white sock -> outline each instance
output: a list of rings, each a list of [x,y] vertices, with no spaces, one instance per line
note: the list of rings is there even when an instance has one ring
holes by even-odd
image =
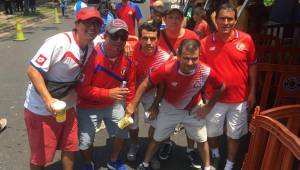
[[[204,167],[204,170],[210,170],[211,168],[209,165],[208,167]]]
[[[194,151],[194,148],[188,148],[187,146],[186,151],[187,153],[191,153],[189,152]]]
[[[229,160],[227,160],[226,163],[224,170],[232,170],[233,168],[234,162],[233,162]]]
[[[213,158],[220,157],[219,148],[213,148],[212,150],[211,148],[212,156]]]
[[[142,163],[144,167],[149,167],[149,163],[146,163],[144,162]]]

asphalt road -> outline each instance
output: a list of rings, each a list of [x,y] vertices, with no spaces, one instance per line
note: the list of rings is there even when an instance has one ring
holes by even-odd
[[[0,42],[0,117],[6,117],[8,120],[8,126],[4,131],[0,133],[0,170],[25,170],[29,169],[29,148],[26,129],[23,118],[23,106],[25,95],[25,91],[29,81],[26,75],[26,68],[28,67],[29,61],[41,45],[45,39],[57,33],[70,30],[74,24],[74,20],[72,18],[68,19],[62,19],[63,24],[53,25],[51,20],[41,23],[36,23],[33,27],[23,30],[27,39],[27,41],[20,42],[12,41],[13,38]],[[182,131],[181,133],[172,137],[177,145],[174,149],[172,158],[162,163],[161,170],[187,170],[189,165],[187,160],[184,156],[185,136]],[[96,135],[95,150],[95,154],[94,156],[97,169],[102,170],[106,169],[106,162],[109,158],[110,146],[111,141],[108,139],[106,131],[104,130]],[[142,160],[147,142],[146,137],[148,128],[141,120],[140,125],[140,140],[142,144],[141,152],[139,154],[137,162],[126,162],[129,168],[130,169],[134,169],[138,163]],[[56,170],[61,169],[61,165],[59,161],[60,152],[57,152],[54,162],[45,169],[50,170]],[[75,170],[79,170],[81,165],[81,157],[77,153]],[[143,13],[147,16],[149,13],[147,3],[141,6]],[[126,148],[123,153],[123,157],[125,160],[125,154],[128,148]]]

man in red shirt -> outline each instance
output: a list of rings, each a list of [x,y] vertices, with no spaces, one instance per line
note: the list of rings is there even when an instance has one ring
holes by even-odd
[[[89,60],[83,72],[82,79],[77,88],[77,92],[79,97],[77,108],[78,108],[79,140],[79,147],[85,162],[85,168],[90,170],[92,166],[93,168],[92,157],[93,142],[95,137],[95,129],[101,121],[103,119],[105,123],[109,136],[113,138],[112,151],[110,156],[110,160],[107,164],[108,169],[118,170],[120,169],[125,170],[127,169],[123,163],[119,159],[119,154],[123,148],[124,142],[128,137],[128,129],[120,129],[117,124],[125,116],[123,100],[125,99],[126,103],[130,102],[132,100],[135,93],[135,72],[133,64],[132,66],[133,61],[129,58],[123,55],[124,48],[126,41],[128,38],[128,28],[125,22],[119,19],[113,19],[106,27],[106,31],[104,35],[105,39],[103,43],[99,43],[96,47],[97,54]],[[123,81],[127,81],[127,87],[120,87]]]
[[[123,20],[127,23],[129,32],[129,35],[136,35],[135,32],[135,22],[137,21],[138,26],[140,25],[140,21],[142,17],[142,14],[137,4],[134,3],[128,0],[122,0],[122,2],[118,3],[116,6],[116,13],[118,17],[119,18]]]
[[[211,34],[203,39],[201,42],[203,48],[202,57],[203,61],[210,65],[223,80],[226,84],[226,88],[218,102],[207,116],[207,131],[209,139],[210,148],[212,149],[212,156],[215,166],[218,167],[219,157],[220,159],[217,137],[223,134],[224,119],[226,119],[228,146],[227,162],[226,163],[225,170],[229,170],[233,168],[234,161],[238,150],[240,138],[247,133],[247,111],[251,110],[255,102],[256,63],[255,49],[251,37],[247,34],[234,29],[236,23],[237,15],[236,9],[231,4],[224,4],[216,11],[216,21],[218,28],[218,32]],[[210,100],[213,90],[209,90],[207,94],[207,99]]]
[[[167,28],[161,31],[161,35],[159,41],[159,46],[170,54],[175,55],[177,55],[177,49],[179,45],[183,40],[188,39],[198,39],[200,42],[198,35],[193,31],[183,28],[182,25],[184,18],[183,12],[182,11],[178,5],[172,5],[166,12],[164,19]],[[186,150],[186,154],[187,158],[191,160],[191,166],[195,168],[200,168],[200,160],[197,154],[194,154],[194,141],[193,141],[187,137],[187,141],[188,145]],[[168,158],[170,151],[171,153],[172,143],[170,142],[165,142],[164,147],[163,145],[162,149],[159,154],[160,158],[164,160]]]
[[[153,23],[145,22],[140,26],[139,31],[139,41],[134,50],[133,55],[135,57],[136,77],[136,82],[137,86],[145,79],[150,71],[156,69],[170,58],[170,55],[161,49],[158,45],[158,41],[160,30]],[[149,137],[152,138],[154,130],[156,126],[156,120],[154,115],[149,115],[148,120],[146,113],[151,109],[151,105],[158,101],[154,101],[157,88],[152,88],[143,95],[141,102],[144,108],[145,112],[145,122],[150,124],[149,133]],[[128,160],[133,161],[136,159],[136,154],[139,148],[138,141],[138,113],[134,113],[134,119],[135,119],[134,123],[130,128],[131,145],[129,151],[127,155]],[[155,160],[153,163],[155,167],[159,167],[159,162]]]
[[[184,18],[183,12],[182,11],[178,5],[172,5],[165,13],[165,15],[164,20],[167,28],[161,31],[161,35],[159,39],[159,46],[164,50],[170,54],[175,55],[178,47],[182,40],[190,38],[191,39],[198,39],[198,35],[193,31],[183,28],[182,25]]]
[[[164,94],[163,100],[159,109],[159,113],[157,117],[157,123],[153,138],[148,146],[143,163],[139,165],[138,170],[145,170],[149,169],[149,163],[158,148],[160,142],[170,137],[174,130],[177,124],[182,123],[186,130],[187,135],[193,140],[197,142],[197,148],[202,158],[204,166],[204,170],[210,170],[209,150],[206,133],[205,118],[206,114],[210,111],[224,88],[225,88],[221,80],[215,74],[212,69],[199,61],[200,43],[197,39],[187,39],[182,41],[179,47],[177,58],[169,60],[159,68],[149,73],[149,75],[138,88],[135,96],[132,102],[127,107],[127,111],[129,115],[133,113],[142,95],[150,88],[158,84],[164,84],[165,86],[164,90],[158,92]],[[201,92],[204,88],[204,86],[210,86],[216,91],[211,99],[206,105],[198,106],[202,99]],[[158,104],[156,104],[156,110],[159,108]],[[157,94],[157,96],[161,96],[161,94]]]

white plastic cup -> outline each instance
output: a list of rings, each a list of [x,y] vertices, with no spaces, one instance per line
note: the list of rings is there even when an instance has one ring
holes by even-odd
[[[133,124],[134,120],[133,121],[132,117],[128,116],[126,116],[118,122],[118,126],[120,129],[124,129],[125,128],[131,124]]]
[[[57,122],[60,123],[61,123],[66,121],[66,103],[64,101],[56,100],[52,103],[52,105],[51,106],[55,112],[55,117]]]

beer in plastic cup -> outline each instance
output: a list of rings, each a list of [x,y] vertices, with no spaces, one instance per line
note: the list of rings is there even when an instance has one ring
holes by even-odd
[[[128,116],[124,116],[126,117],[122,117],[124,118],[122,119],[118,122],[118,127],[121,129],[123,129],[131,124],[133,124],[134,121],[133,121],[132,117]]]
[[[52,107],[55,112],[55,117],[57,122],[60,123],[65,122],[66,118],[66,103],[64,101],[56,100],[52,103],[51,107],[52,105]]]

